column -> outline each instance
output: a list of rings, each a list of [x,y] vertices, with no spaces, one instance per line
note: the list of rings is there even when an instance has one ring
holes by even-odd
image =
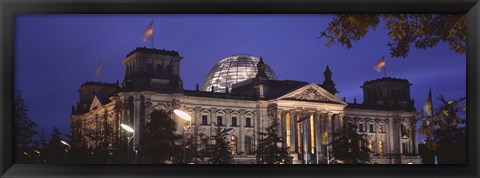
[[[199,134],[198,132],[201,120],[201,107],[197,107],[199,106],[195,107],[194,108],[194,123],[191,124],[194,124],[194,134],[193,134],[195,139],[194,142],[194,150],[197,151],[199,146],[198,143],[198,141],[202,138],[199,138]],[[197,156],[198,156],[198,153],[194,154]]]
[[[317,111],[314,115],[314,119],[315,135],[315,160],[316,162],[314,163],[318,164],[319,162],[320,155],[321,149],[321,136],[322,130],[320,127],[321,117],[320,119],[321,114]]]
[[[386,155],[390,155],[392,153],[391,148],[391,141],[392,143],[391,134],[391,126],[390,128],[391,122],[389,118],[386,118],[385,121],[385,126],[384,126],[386,134],[385,132],[385,144],[383,145],[387,148],[384,148],[384,154]]]
[[[332,126],[332,121],[333,113],[329,112],[327,114],[326,123],[327,121],[326,127],[328,134],[328,138],[327,142],[328,149],[326,151],[332,152],[331,151],[332,148],[331,145],[328,145],[332,140],[333,129]]]
[[[292,110],[290,112],[290,131],[291,136],[290,138],[291,144],[290,142],[291,147],[290,148],[290,152],[294,153],[297,149],[297,144],[296,137],[297,139],[296,119],[296,111]]]
[[[133,123],[135,134],[133,140],[134,138],[133,145],[134,149],[136,150],[139,143],[140,136],[139,132],[140,126],[140,102],[139,100],[135,100],[133,101],[134,105],[134,116]]]
[[[379,150],[379,124],[380,124],[378,119],[373,120],[375,121],[374,128],[375,126],[374,130],[375,128],[375,143],[374,148],[375,152],[373,152],[378,154],[380,153]]]
[[[277,128],[277,135],[281,137],[282,137],[283,123],[282,125],[283,121],[282,116],[282,111],[281,109],[277,109],[276,117],[275,115],[274,117],[276,118],[273,118],[272,122],[276,122],[275,121],[278,123]]]
[[[210,126],[210,130],[209,137],[212,137],[214,133],[214,128],[216,128],[216,124],[215,117],[217,109],[215,108],[211,108],[210,111],[210,116],[209,121],[211,128]]]
[[[231,111],[232,113],[231,109],[225,109],[226,114],[225,115],[225,119],[224,117],[225,122],[223,123],[225,123],[225,127],[228,128],[231,126]]]
[[[224,122],[225,128],[230,128],[231,122],[231,109],[225,109],[225,117],[223,118]],[[234,132],[232,131],[228,133],[227,134],[227,140],[229,144],[231,140],[231,135],[233,134],[230,134]]]
[[[287,140],[286,137],[286,127],[290,127],[286,125],[286,111],[281,111],[280,115],[281,115],[280,119],[281,123],[280,121],[280,126],[281,126],[279,130],[280,130],[280,135],[282,139],[282,147],[285,148],[287,147],[286,140]]]
[[[413,152],[416,156],[417,155],[419,154],[418,149],[418,140],[416,136],[416,132],[417,132],[415,121],[414,123],[415,118],[411,118],[412,127],[411,131],[412,129],[412,133],[413,145],[414,143],[413,148],[414,148]]]
[[[344,119],[345,115],[344,113],[340,113],[338,116],[339,124],[339,129],[343,129],[345,124],[345,123]]]
[[[198,106],[194,108],[195,113],[194,114],[193,120],[194,118],[194,120],[192,124],[195,124],[196,128],[200,125],[201,125],[201,107],[198,107]]]
[[[243,109],[239,111],[240,115],[239,117],[240,131],[239,141],[240,145],[240,152],[245,152],[245,127],[244,129],[245,125],[244,121],[245,119],[245,109],[244,111]]]

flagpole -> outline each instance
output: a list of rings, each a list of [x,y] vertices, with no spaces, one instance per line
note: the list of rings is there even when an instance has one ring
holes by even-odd
[[[326,148],[327,156],[326,160],[327,158],[327,164],[331,163],[330,162],[329,156],[328,143],[328,135],[327,137],[327,143]],[[328,134],[328,131],[327,132]]]
[[[309,164],[307,162],[307,150],[306,146],[307,148],[306,140],[306,136],[307,132],[305,127],[306,123],[302,123],[303,127],[303,129],[304,133],[302,137],[303,141],[304,158],[304,160],[305,164]]]
[[[154,42],[154,37],[153,28],[154,30],[153,26],[154,22],[152,18],[152,36],[151,40],[152,38],[151,43],[151,47],[154,48],[153,46]]]
[[[387,74],[386,76],[386,65],[384,65],[384,76],[386,79]]]
[[[384,60],[384,76],[386,79],[387,74],[386,76],[386,64],[385,57],[384,55],[382,59]]]

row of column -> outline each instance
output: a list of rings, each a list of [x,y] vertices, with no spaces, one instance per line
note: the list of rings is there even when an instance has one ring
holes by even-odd
[[[288,111],[281,111],[280,109],[279,113],[281,121],[279,132],[283,139],[283,147],[289,147],[290,153],[299,153],[299,160],[305,160],[304,156],[311,157],[307,160],[314,161],[322,156],[319,156],[326,153],[326,146],[322,144],[324,131],[327,131],[328,138],[327,145],[332,139],[332,134],[344,126],[344,121],[343,119],[344,115],[343,113],[335,114],[331,112],[305,111],[292,110]],[[300,130],[303,124],[305,124],[306,132],[306,140],[302,143]],[[300,124],[296,122],[301,118],[310,114],[310,118]],[[305,144],[307,148],[303,148]],[[327,149],[331,150],[331,146]],[[305,149],[307,154],[304,153]]]

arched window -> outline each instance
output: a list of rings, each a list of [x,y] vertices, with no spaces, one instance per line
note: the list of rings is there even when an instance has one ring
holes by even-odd
[[[234,135],[231,136],[230,146],[232,155],[236,155],[237,153],[237,137]]]
[[[153,67],[151,63],[147,63],[146,68],[146,72],[148,75],[152,75],[153,73]]]
[[[172,71],[172,69],[170,65],[167,65],[166,67],[165,76],[166,78],[170,78]]]
[[[158,77],[162,76],[163,70],[162,65],[158,64],[157,63],[155,71],[155,75]]]
[[[245,136],[245,151],[248,155],[252,155],[254,152],[253,144],[253,140],[251,136]]]

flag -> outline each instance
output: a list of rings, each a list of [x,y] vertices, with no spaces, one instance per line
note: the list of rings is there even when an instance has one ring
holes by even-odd
[[[374,68],[377,72],[380,72],[385,66],[385,61],[384,57],[382,57]]]
[[[302,122],[310,118],[310,115],[307,115],[303,117],[298,120],[297,123],[298,123]]]
[[[431,116],[432,112],[432,100],[431,87],[428,95],[427,102],[424,107],[423,109],[424,111],[427,115],[427,116]]]
[[[327,145],[328,143],[328,133],[326,128],[325,128],[323,133],[322,136],[322,144]]]
[[[143,37],[143,41],[147,41],[149,37],[153,35],[153,20],[150,25],[149,25],[144,33]]]
[[[97,77],[100,77],[101,71],[101,63],[99,63],[97,67],[96,72]]]
[[[305,141],[306,139],[306,134],[305,123],[302,124],[301,132],[302,140]]]

